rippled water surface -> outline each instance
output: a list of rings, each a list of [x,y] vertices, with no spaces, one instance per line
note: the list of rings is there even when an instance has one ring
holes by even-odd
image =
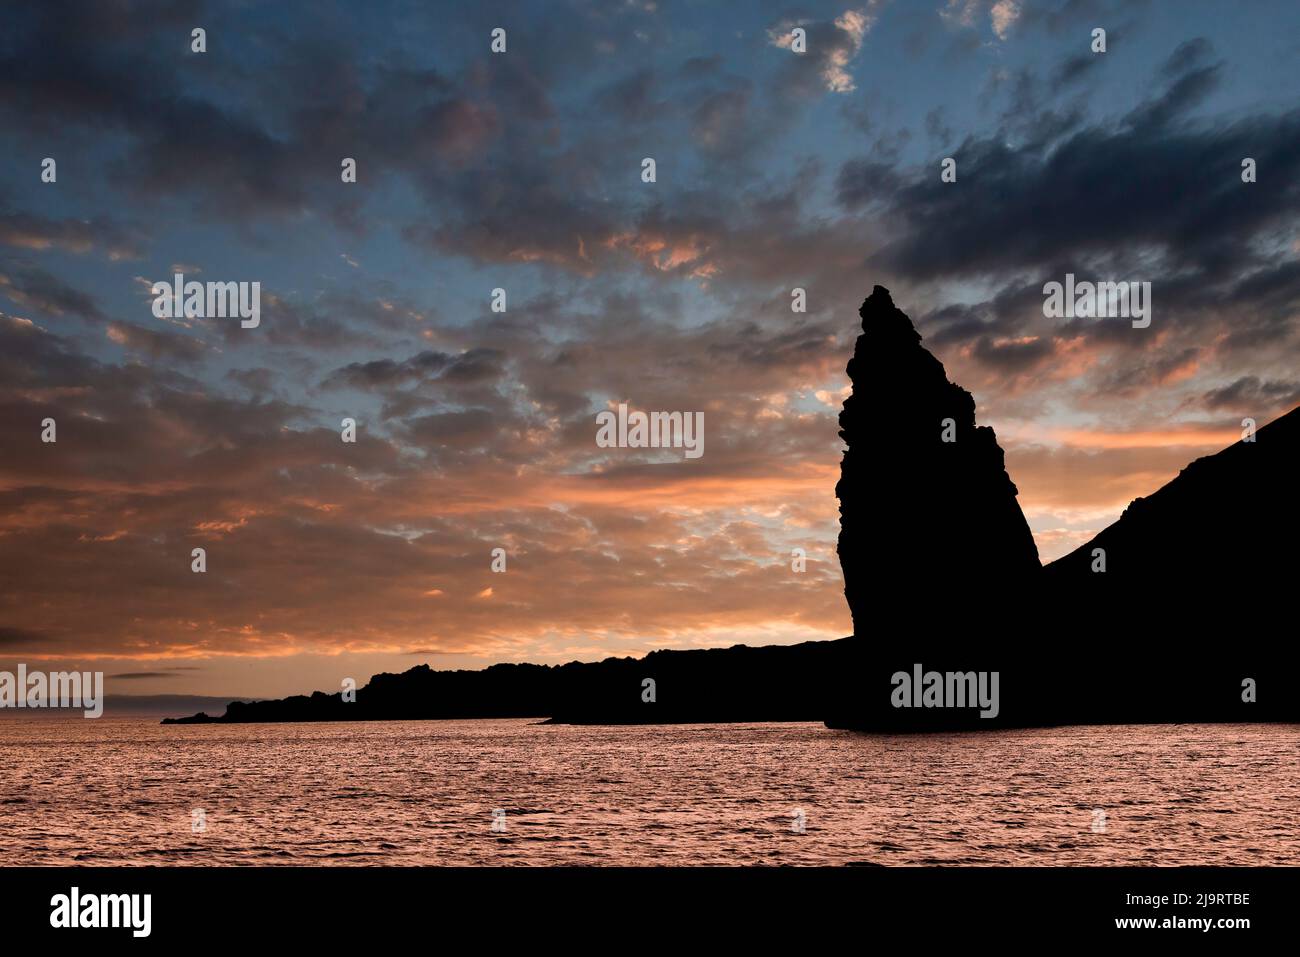
[[[320,864],[1013,864],[1300,864],[1300,726],[1125,726],[914,736],[869,736],[804,724],[589,727],[550,726],[524,720],[164,727],[149,719],[0,720],[0,864]],[[505,833],[492,831],[492,810],[505,809]],[[206,831],[192,833],[192,810],[205,811]],[[806,833],[793,832],[801,808]]]

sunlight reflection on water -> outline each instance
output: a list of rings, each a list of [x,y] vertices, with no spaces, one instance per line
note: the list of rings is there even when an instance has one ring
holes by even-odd
[[[542,725],[525,720],[162,727],[149,718],[93,720],[0,720],[0,762],[7,785],[0,799],[0,864],[845,864],[1294,864],[1300,861],[1298,727],[1239,725],[1122,726],[915,736],[868,736],[806,724],[579,727]],[[505,832],[492,831],[493,809],[505,809]],[[192,832],[193,809],[203,809],[206,831]],[[805,834],[793,828],[802,809]]]

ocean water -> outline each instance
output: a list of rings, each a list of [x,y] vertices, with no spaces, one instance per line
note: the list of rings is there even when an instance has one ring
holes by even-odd
[[[1064,865],[1300,864],[1300,727],[1245,725],[1116,726],[911,736],[868,736],[804,723],[617,727],[552,726],[521,720],[161,727],[154,719],[0,720],[0,864],[663,865],[1009,864]],[[203,811],[204,831],[194,832],[195,809]]]

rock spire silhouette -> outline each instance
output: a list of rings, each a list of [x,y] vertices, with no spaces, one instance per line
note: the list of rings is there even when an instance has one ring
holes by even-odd
[[[1017,490],[1005,468],[1004,455],[991,428],[976,425],[974,400],[970,393],[948,380],[943,364],[924,348],[911,320],[895,306],[888,291],[878,284],[859,310],[863,326],[847,369],[853,387],[839,417],[840,435],[847,444],[835,493],[840,501],[841,525],[838,548],[855,635],[864,635],[880,614],[880,602],[927,595],[937,603],[994,585],[1005,595],[1021,580],[1036,576],[1041,568],[1034,540],[1017,500]]]

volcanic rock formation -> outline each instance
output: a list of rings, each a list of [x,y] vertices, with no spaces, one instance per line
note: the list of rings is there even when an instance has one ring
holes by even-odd
[[[1149,496],[1136,498],[1116,521],[1086,544],[1045,567],[1045,584],[1053,590],[1092,581],[1149,588],[1175,583],[1182,589],[1197,588],[1199,598],[1245,596],[1264,586],[1295,580],[1294,545],[1300,526],[1300,409],[1295,409],[1259,429],[1253,436],[1190,463],[1176,478]],[[1093,571],[1098,548],[1105,553],[1105,575]]]
[[[922,346],[920,336],[883,287],[877,285],[860,309],[863,330],[847,369],[853,387],[840,415],[841,436],[847,444],[835,493],[840,501],[841,525],[838,548],[855,635],[865,636],[883,601],[927,597],[940,609],[989,586],[1009,596],[1018,582],[1037,576],[1041,567],[1032,534],[1017,501],[1017,489],[1009,477],[993,429],[975,425],[975,403],[970,393],[948,380],[942,363]]]

